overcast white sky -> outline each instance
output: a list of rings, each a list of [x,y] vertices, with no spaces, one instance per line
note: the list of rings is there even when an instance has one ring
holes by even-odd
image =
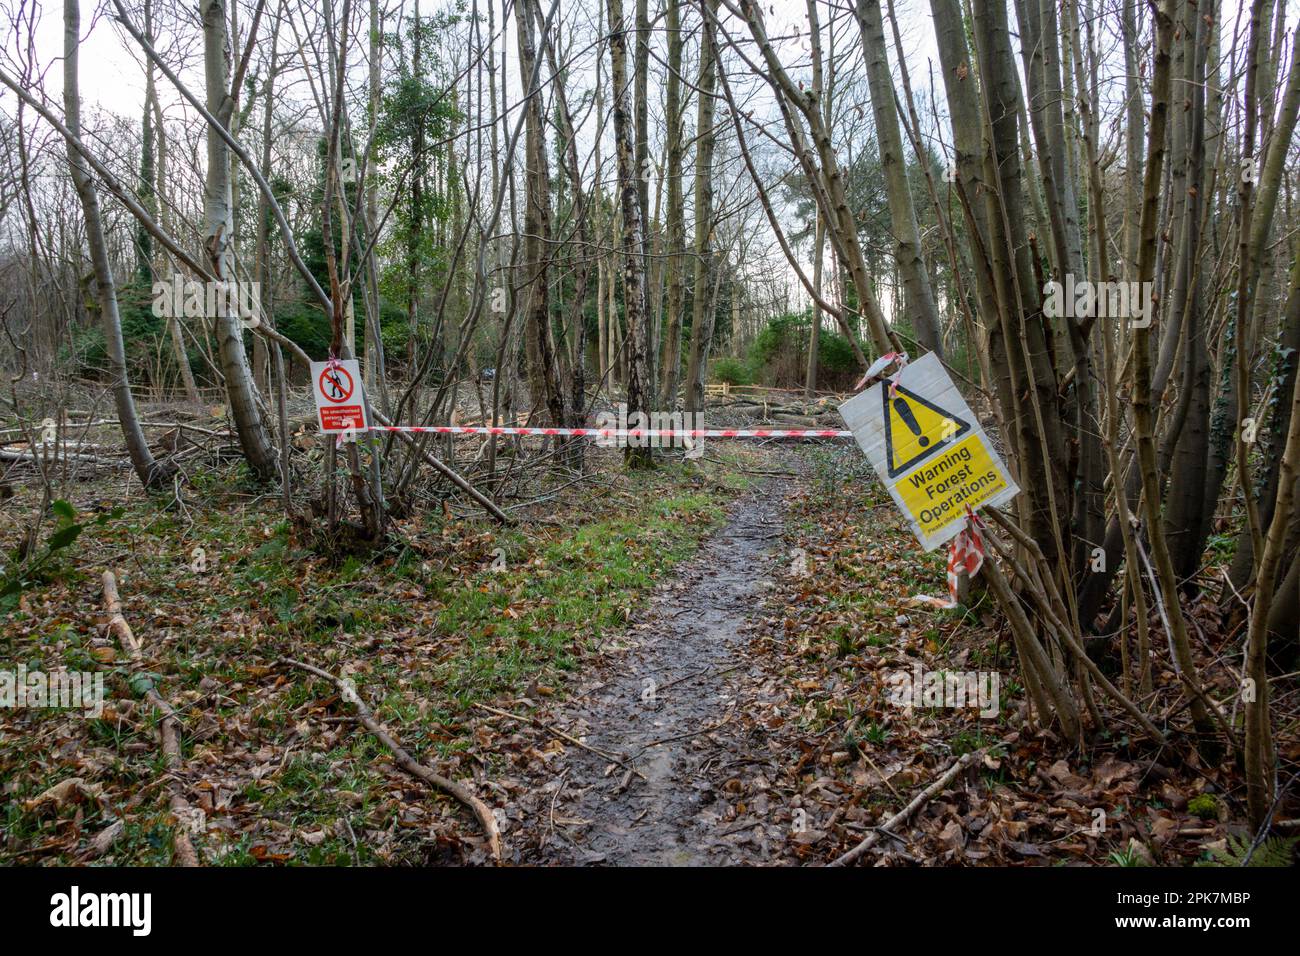
[[[140,58],[128,51],[129,40],[106,17],[112,6],[105,0],[82,0],[82,24],[83,42],[81,60],[83,102],[127,117],[138,117],[143,104],[144,82]],[[902,26],[908,58],[914,69],[921,69],[927,59],[938,60],[926,0],[897,0],[896,9]],[[57,65],[63,50],[62,3],[57,0],[6,0],[4,7],[22,6],[37,13],[36,47],[38,59],[44,66]],[[771,36],[808,28],[804,0],[766,0],[763,4]],[[513,19],[507,25],[509,32],[510,75],[516,76]],[[156,0],[159,8],[171,3],[181,7],[197,9],[197,0]],[[574,0],[561,0],[560,16],[580,5]],[[409,12],[414,4],[389,0],[388,5],[394,11],[404,6]],[[421,4],[421,12],[426,16],[437,7],[428,0]],[[593,10],[602,0],[582,0],[582,7]],[[193,32],[197,34],[197,16],[193,16]],[[300,0],[303,6],[310,6],[310,0]],[[921,83],[924,77],[917,75],[916,82]]]
[[[132,53],[132,42],[105,15],[113,9],[109,0],[82,0],[82,96],[88,112],[96,106],[138,123],[143,104],[144,84],[141,55]],[[928,0],[894,0],[915,92],[923,112],[930,101],[930,79],[941,84]],[[39,19],[35,35],[37,59],[47,70],[46,92],[57,100],[61,83],[59,67],[63,44],[61,0],[0,0],[0,9],[34,11]],[[198,90],[202,85],[197,0],[154,0],[164,22],[179,14],[186,18],[179,30],[192,51],[182,75]],[[762,0],[769,33],[773,37],[807,31],[805,0]],[[576,14],[594,20],[604,0],[560,0],[560,18],[565,21]],[[1241,0],[1226,0],[1223,9],[1225,57],[1241,15]],[[508,75],[515,90],[518,76],[511,15],[507,20]],[[399,10],[412,11],[414,0],[380,0],[389,12],[389,30]],[[160,76],[160,89],[170,115],[180,115],[178,98]],[[1092,0],[1114,24],[1121,0]],[[793,40],[783,48],[789,62],[806,62],[807,56]],[[1286,0],[1289,31],[1300,18],[1300,0]],[[305,20],[313,20],[311,0],[291,0],[294,9],[305,12]],[[424,16],[444,8],[447,4],[425,0],[419,5]],[[12,113],[13,96],[0,94],[0,109]],[[1103,55],[1113,46],[1113,41],[1105,31],[1100,40]],[[359,80],[363,80],[363,56],[353,53]],[[575,85],[591,86],[591,75],[571,79]],[[694,10],[683,17],[688,28],[699,20]],[[292,44],[292,36],[286,27],[282,47]],[[823,26],[830,20],[826,7],[820,8]],[[941,88],[935,98],[942,111],[944,100]],[[1118,85],[1123,79],[1116,70],[1110,80]],[[763,95],[746,105],[762,107]],[[836,0],[845,12],[852,0]],[[1146,19],[1145,0],[1140,0],[1140,16]],[[626,13],[631,16],[633,0],[625,0]],[[247,25],[252,13],[242,13],[240,22]],[[359,10],[367,9],[367,0],[356,0]],[[248,0],[241,0],[241,10],[252,10]],[[892,42],[888,54],[897,72]],[[305,103],[309,94],[302,88],[297,92]],[[1085,13],[1093,4],[1080,0]],[[856,43],[856,30],[845,34]],[[742,25],[732,35],[745,36]],[[497,11],[497,27],[501,27],[501,10]],[[128,7],[138,7],[138,0],[130,0]],[[652,12],[660,3],[651,0]],[[542,0],[544,11],[551,0]],[[486,18],[485,5],[479,11]],[[1016,20],[1011,12],[1012,30]]]

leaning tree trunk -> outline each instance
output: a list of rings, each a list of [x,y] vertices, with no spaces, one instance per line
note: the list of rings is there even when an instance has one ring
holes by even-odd
[[[1005,5],[1001,0],[978,0],[974,5],[981,80],[991,151],[986,175],[992,187],[984,194],[989,240],[988,249],[998,307],[987,319],[989,359],[997,395],[1015,452],[1025,499],[1018,507],[1028,520],[1028,530],[1050,558],[1063,558],[1062,525],[1069,497],[1065,473],[1067,444],[1061,428],[1060,397],[1047,328],[1042,320],[1042,307],[1023,206],[1020,153],[1017,132],[1020,89],[1010,42]]]
[[[225,306],[215,318],[218,351],[232,417],[242,450],[251,469],[258,478],[268,481],[279,472],[275,448],[263,421],[244,345],[240,317],[227,296]],[[230,148],[215,128],[207,129],[207,175],[205,197],[205,243],[213,274],[219,282],[235,281],[233,247],[234,217],[230,167]],[[229,92],[230,69],[225,0],[203,0],[202,11],[207,109],[228,130],[235,103]]]
[[[1213,730],[1199,687],[1186,622],[1179,600],[1179,589],[1164,529],[1154,431],[1155,416],[1151,384],[1151,350],[1149,329],[1139,326],[1133,332],[1133,397],[1134,437],[1143,492],[1145,527],[1170,625],[1174,664],[1185,683],[1184,691],[1196,730],[1207,735]],[[1170,0],[1161,0],[1156,10],[1156,28],[1149,131],[1139,235],[1138,283],[1153,282],[1156,262],[1159,197],[1165,158],[1165,139],[1170,109],[1171,46],[1173,33]]]
[[[154,118],[153,128],[156,135],[156,185],[154,192],[160,225],[164,231],[170,234],[170,216],[166,190],[168,179],[168,160],[169,154],[163,115],[154,78],[155,63],[150,59],[147,64],[146,83],[146,103]],[[178,369],[188,401],[196,406],[201,400],[185,344],[179,317],[172,315],[167,319],[168,331]],[[152,45],[152,25],[151,4],[145,3],[146,35]],[[164,260],[163,249],[155,246],[155,254],[161,264]]]
[[[577,427],[584,425],[586,413],[586,369],[588,352],[586,310],[591,273],[595,264],[591,255],[583,254],[576,266],[573,282],[572,319],[573,331],[571,368],[569,377],[570,389],[567,424]],[[593,249],[589,194],[584,192],[577,148],[577,136],[562,79],[554,85],[557,125],[561,141],[560,153],[573,193],[575,232],[575,241],[581,250]],[[534,19],[540,31],[553,77],[561,78],[563,74],[553,38],[549,35],[540,4],[533,2]],[[580,466],[585,447],[580,440],[572,445],[573,461]]]
[[[667,243],[665,268],[667,289],[666,326],[664,331],[660,364],[662,389],[661,394],[661,407],[669,410],[675,407],[680,374],[681,356],[682,317],[685,293],[683,260],[685,247],[684,218],[684,203],[682,187],[683,157],[681,75],[683,60],[683,47],[680,19],[680,0],[667,0],[668,72],[666,96],[667,148],[665,177],[667,181]]]
[[[766,78],[774,93],[796,157],[818,205],[827,218],[828,233],[837,256],[845,263],[857,293],[857,311],[865,319],[874,344],[881,353],[903,351],[885,318],[876,296],[875,285],[861,246],[857,213],[850,207],[845,179],[829,129],[811,96],[798,89],[783,65],[774,45],[767,34],[761,6],[746,4],[741,11],[767,68]],[[841,313],[836,317],[856,359],[865,370],[869,363],[857,339],[857,332]],[[803,126],[809,129],[806,137]]]
[[[622,0],[608,0],[613,116],[621,210],[623,215],[624,303],[626,319],[627,401],[629,415],[649,413],[648,402],[652,387],[648,377],[648,344],[642,223],[638,192],[633,139],[633,117],[630,109],[627,68],[627,26],[625,22]],[[649,467],[653,460],[650,447],[643,441],[635,448],[630,442],[627,452],[627,463],[634,467]]]
[[[990,188],[985,173],[988,144],[985,138],[977,77],[968,48],[960,0],[930,0],[937,45],[953,134],[954,163],[950,175],[974,247],[971,256],[979,312],[986,317],[996,316],[998,308],[994,274],[988,260],[989,230],[987,208],[982,195]]]
[[[1205,67],[1209,36],[1208,17],[1189,17],[1195,39],[1185,65],[1190,74],[1184,108],[1173,122],[1186,125],[1186,186],[1181,191],[1185,208],[1175,271],[1173,307],[1182,317],[1182,369],[1177,417],[1181,419],[1174,441],[1169,469],[1170,477],[1165,523],[1178,581],[1189,583],[1200,566],[1202,553],[1199,532],[1216,503],[1204,498],[1209,445],[1210,389],[1211,372],[1202,313],[1202,279],[1201,204],[1205,189]]]
[[[1274,373],[1279,386],[1277,394],[1283,397],[1292,393],[1300,366],[1300,257],[1293,262],[1289,282],[1289,289],[1282,320],[1282,330]],[[1285,402],[1279,402],[1273,412],[1273,419],[1264,437],[1264,473],[1256,482],[1260,490],[1258,501],[1260,528],[1267,531],[1274,518],[1273,506],[1277,494],[1282,451],[1289,428],[1291,409]],[[1238,532],[1236,548],[1229,574],[1230,585],[1225,587],[1221,599],[1222,604],[1229,607],[1237,605],[1236,592],[1245,590],[1254,574],[1254,543],[1250,529],[1247,525]]]
[[[1274,518],[1263,538],[1261,553],[1256,567],[1257,575],[1256,590],[1248,628],[1245,675],[1254,691],[1253,698],[1245,700],[1246,731],[1244,744],[1248,807],[1251,823],[1257,829],[1263,826],[1271,812],[1276,788],[1276,766],[1271,734],[1269,706],[1270,690],[1267,669],[1267,657],[1270,626],[1276,623],[1269,620],[1276,594],[1276,583],[1283,558],[1294,494],[1300,470],[1300,379],[1292,389],[1289,428],[1279,466],[1279,481],[1273,508]],[[1288,576],[1291,586],[1296,584],[1293,574]],[[1295,599],[1284,597],[1284,604]]]
[[[694,194],[693,280],[691,346],[686,381],[685,410],[692,413],[702,412],[705,406],[704,383],[714,327],[714,316],[708,292],[711,280],[712,250],[713,188],[714,116],[718,66],[713,19],[718,10],[719,0],[706,0],[707,8],[702,26],[697,102],[696,141]]]
[[[71,136],[66,143],[68,159],[73,183],[81,204],[85,221],[86,237],[92,263],[116,410],[133,468],[145,487],[154,488],[166,483],[173,471],[153,458],[137,416],[127,374],[124,344],[114,278],[108,254],[97,196],[86,160],[74,146],[72,138],[80,138],[80,112],[78,78],[80,31],[79,0],[64,0],[65,27],[64,92],[65,125]]]
[[[906,311],[918,341],[923,348],[943,356],[940,320],[921,245],[916,213],[908,181],[892,78],[887,57],[879,0],[857,0],[857,13],[878,143],[880,164],[885,180],[896,263],[904,285]]]
[[[544,403],[552,425],[561,426],[565,423],[564,400],[550,328],[549,274],[550,252],[550,196],[540,72],[536,67],[536,51],[532,5],[537,0],[517,0],[515,10],[521,76],[527,81],[531,78],[526,97],[525,202],[523,249],[527,283],[523,290],[526,296],[524,335],[530,399],[534,405]]]
[[[647,366],[646,380],[648,384],[649,394],[653,396],[657,379],[656,356],[659,317],[658,302],[650,293],[650,280],[654,267],[651,253],[650,180],[649,126],[648,117],[650,29],[648,0],[635,0],[636,42],[633,57],[633,107],[635,123],[634,143],[639,208],[642,226],[643,274],[646,282]]]

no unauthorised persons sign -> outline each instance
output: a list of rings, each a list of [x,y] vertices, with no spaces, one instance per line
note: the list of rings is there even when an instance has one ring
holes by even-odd
[[[319,418],[321,433],[365,432],[368,428],[359,364],[355,359],[311,363],[311,373],[314,396]]]
[[[927,552],[952,539],[965,527],[966,510],[1005,504],[1020,491],[937,356],[931,353],[904,367],[896,382],[883,381],[842,404],[839,412]]]

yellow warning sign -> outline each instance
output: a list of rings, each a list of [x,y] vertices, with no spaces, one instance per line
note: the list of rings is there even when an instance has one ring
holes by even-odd
[[[1003,506],[1020,491],[976,417],[936,354],[930,353],[904,367],[893,382],[881,382],[842,403],[838,410],[921,544],[928,552],[956,536],[965,525],[966,510]]]
[[[944,451],[895,484],[893,488],[924,534],[933,535],[948,524],[962,519],[968,507],[974,511],[1008,487],[1003,470],[978,434],[973,434]]]
[[[881,388],[888,474],[894,477],[937,454],[970,431],[970,423],[904,387],[897,386],[892,397],[888,388]]]

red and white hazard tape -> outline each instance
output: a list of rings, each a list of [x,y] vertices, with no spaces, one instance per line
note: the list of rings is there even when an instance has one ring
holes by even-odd
[[[958,606],[958,588],[960,576],[963,572],[971,578],[982,568],[985,552],[979,530],[985,527],[983,521],[968,508],[967,513],[967,525],[950,543],[947,569],[949,596],[947,600],[927,595],[915,595],[913,601],[930,604],[940,608],[952,608]]]
[[[444,434],[504,435],[609,438],[662,438],[671,437],[694,438],[853,438],[853,432],[845,430],[816,429],[627,429],[494,426],[376,426],[368,430],[375,431]]]
[[[891,398],[895,396],[898,382],[901,375],[909,360],[907,353],[890,352],[880,356],[866,371],[854,387],[855,392],[861,390],[866,383],[874,378],[892,363],[896,362],[898,367],[895,372],[889,379],[889,390]]]

